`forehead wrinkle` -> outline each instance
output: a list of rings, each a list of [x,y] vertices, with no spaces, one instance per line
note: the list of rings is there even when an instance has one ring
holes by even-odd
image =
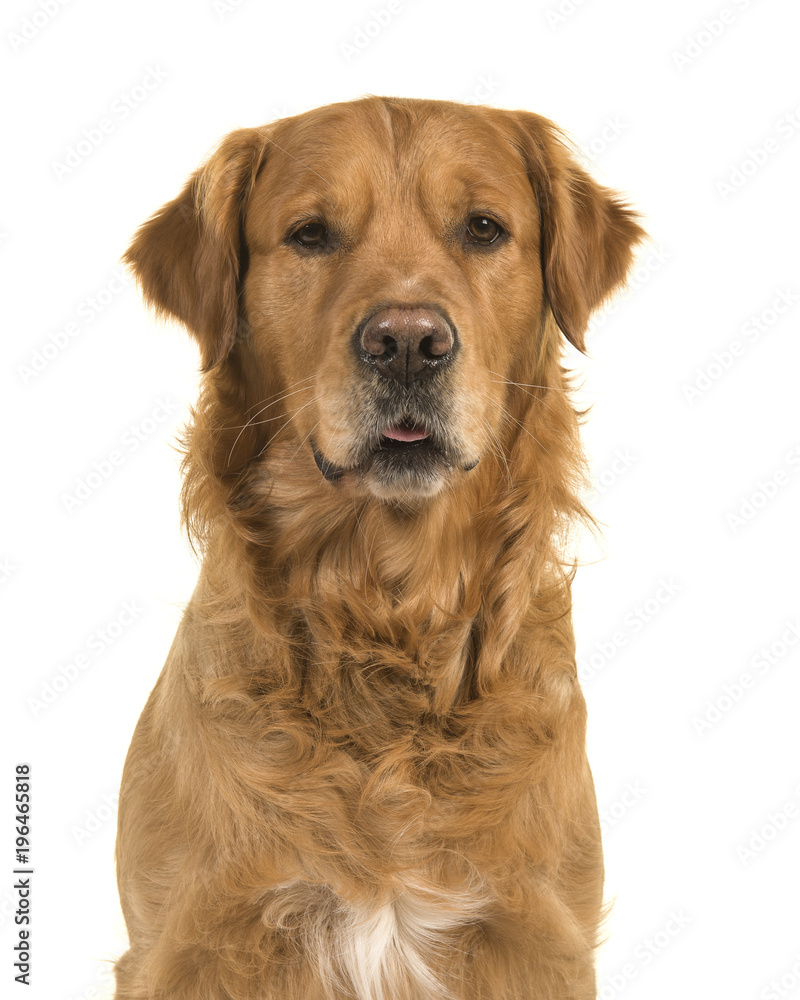
[[[520,207],[533,200],[533,193],[529,183],[526,170],[508,170],[509,159],[500,152],[496,155],[482,150],[467,149],[450,156],[445,149],[444,155],[433,157],[423,165],[418,182],[418,200],[427,213],[441,214],[443,210],[455,216],[469,211],[494,210],[509,216],[517,215]]]
[[[440,226],[444,215],[454,216],[468,209],[505,209],[515,196],[532,194],[525,163],[506,129],[487,114],[477,119],[473,110],[465,108],[457,121],[431,107],[378,101],[361,104],[356,115],[352,106],[343,111],[334,106],[310,118],[284,119],[272,133],[270,192],[281,207],[281,222],[289,224],[287,215],[322,214],[347,226],[367,223],[399,210],[423,214],[429,225]]]
[[[285,128],[278,141],[287,158],[276,164],[277,170],[273,177],[273,186],[286,201],[313,203],[334,212],[357,209],[361,213],[366,204],[372,201],[377,191],[382,199],[396,194],[398,187],[396,150],[390,117],[384,108],[379,115],[359,116],[336,114],[328,114],[321,120]],[[304,166],[310,176],[305,176]]]
[[[426,101],[423,105],[393,104],[391,108],[392,135],[397,174],[404,190],[410,194],[415,188],[418,202],[441,201],[443,193],[448,201],[463,203],[482,197],[500,198],[505,204],[513,196],[530,196],[531,188],[527,166],[507,130],[490,115],[481,114],[479,118],[475,110],[454,105],[461,114],[454,120],[450,108],[446,116]]]

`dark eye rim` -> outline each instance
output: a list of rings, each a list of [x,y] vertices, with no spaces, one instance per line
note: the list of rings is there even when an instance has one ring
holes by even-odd
[[[307,219],[292,226],[287,234],[286,241],[296,247],[306,250],[326,249],[330,243],[330,232],[324,222],[319,219]],[[313,229],[317,227],[320,231],[318,238],[305,243],[301,237],[304,230]]]
[[[311,218],[294,224],[288,230],[285,241],[295,247],[305,251],[324,250],[329,249],[332,243],[332,235],[324,220]],[[504,241],[507,236],[507,231],[501,222],[490,213],[482,212],[474,212],[468,217],[465,228],[465,241],[469,246],[488,247]],[[478,219],[492,224],[488,234],[476,235],[471,228],[472,223]],[[302,234],[312,229],[317,230],[316,235],[307,240],[302,239]]]
[[[475,212],[468,217],[465,229],[465,237],[466,241],[469,245],[487,247],[495,244],[506,236],[506,231],[503,225],[489,213],[483,212]],[[485,220],[492,224],[493,229],[490,238],[482,238],[482,236],[477,236],[472,232],[471,225],[476,220]]]

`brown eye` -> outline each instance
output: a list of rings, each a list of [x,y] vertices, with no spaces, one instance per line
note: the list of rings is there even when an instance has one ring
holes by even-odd
[[[326,228],[322,223],[316,222],[312,222],[304,225],[297,230],[292,235],[292,239],[303,247],[310,248],[318,248],[324,246],[327,242],[328,236],[328,232]]]
[[[499,224],[489,217],[483,216],[474,216],[469,219],[467,226],[467,238],[469,242],[487,245],[493,243],[500,235],[502,230]]]

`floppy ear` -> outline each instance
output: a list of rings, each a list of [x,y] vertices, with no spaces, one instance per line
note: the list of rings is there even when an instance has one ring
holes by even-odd
[[[123,259],[131,268],[142,289],[146,301],[161,315],[170,315],[185,324],[200,346],[204,371],[209,371],[223,361],[233,347],[239,323],[239,288],[245,262],[242,232],[242,213],[265,155],[266,143],[263,133],[256,129],[242,129],[226,137],[204,166],[194,173],[179,196],[167,204],[138,230]]]
[[[584,337],[591,313],[624,282],[633,258],[633,248],[647,236],[636,220],[637,216],[616,193],[596,183],[570,153],[567,140],[554,124],[541,116],[530,113],[519,113],[525,139],[525,152],[531,168],[531,180],[536,192],[541,214],[541,248],[544,285],[551,310],[560,329],[576,348],[585,351]]]

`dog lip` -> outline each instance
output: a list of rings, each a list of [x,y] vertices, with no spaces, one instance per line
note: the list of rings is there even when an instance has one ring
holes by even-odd
[[[335,483],[340,479],[346,470],[327,460],[317,448],[313,441],[311,443],[313,458],[319,470],[327,481]]]
[[[398,442],[409,443],[421,441],[430,438],[430,432],[426,430],[423,426],[404,421],[390,426],[384,429],[382,433],[382,437]]]

